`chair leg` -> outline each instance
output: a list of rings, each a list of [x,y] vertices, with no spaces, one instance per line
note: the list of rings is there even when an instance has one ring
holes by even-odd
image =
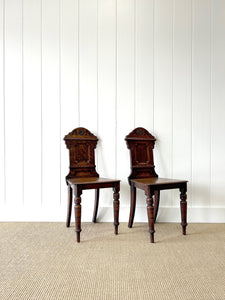
[[[154,226],[154,211],[153,200],[151,192],[149,188],[148,189],[146,194],[147,198],[146,200],[147,206],[148,223],[149,225],[150,241],[152,243],[154,243],[154,231],[155,233]]]
[[[187,203],[186,201],[187,197],[186,193],[187,189],[185,184],[185,187],[180,188],[180,194],[181,192],[180,196],[181,202],[180,200],[181,217],[181,221],[182,231],[183,235],[186,235],[187,218]]]
[[[160,199],[160,190],[155,190],[154,195],[154,222],[156,222],[158,211]]]
[[[71,216],[72,208],[72,189],[70,185],[68,183],[68,200],[67,213],[66,226],[69,227],[70,227]]]
[[[81,224],[81,199],[80,195],[82,194],[82,190],[75,186],[74,193],[75,198],[74,202],[75,218],[75,229],[77,241],[79,244],[80,240]]]
[[[119,218],[119,207],[120,203],[119,202],[119,198],[120,184],[117,183],[114,187],[113,190],[114,191],[113,196],[114,202],[113,200],[114,216],[114,220],[115,232],[116,236],[118,234]]]
[[[130,187],[130,213],[128,225],[129,228],[132,228],[135,212],[136,204],[136,186],[135,188],[132,184]]]
[[[96,223],[97,214],[99,202],[99,189],[95,189],[95,202],[93,215],[92,222]]]

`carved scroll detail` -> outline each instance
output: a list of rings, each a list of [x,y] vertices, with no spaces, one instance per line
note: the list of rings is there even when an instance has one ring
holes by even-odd
[[[133,138],[140,138],[145,139],[146,137],[146,139],[155,141],[156,140],[154,136],[149,133],[145,128],[139,127],[135,129],[126,136],[125,140]]]
[[[71,139],[82,139],[80,138],[84,139],[86,138],[90,139],[97,140],[97,137],[88,130],[87,129],[82,127],[79,127],[75,129],[65,136],[64,140]]]

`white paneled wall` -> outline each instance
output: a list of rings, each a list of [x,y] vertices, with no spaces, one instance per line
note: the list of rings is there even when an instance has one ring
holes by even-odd
[[[188,195],[189,193],[189,203],[192,204],[192,2],[184,0],[177,0],[174,2],[173,17],[173,55],[172,59],[173,63],[172,67],[173,69],[172,76],[173,80],[172,95],[172,113],[173,117],[172,122],[172,175],[175,178],[186,178],[190,181]],[[173,205],[176,205],[176,199],[173,194]]]
[[[225,15],[225,5],[224,1],[215,1],[211,13],[212,24],[211,33],[211,60],[212,64],[211,71],[213,76],[211,78],[211,149],[211,198],[210,206],[215,205],[219,207],[224,207],[224,176],[225,154],[224,150],[225,146],[225,140],[223,137],[225,130],[224,114],[225,110],[225,89],[224,84],[225,80],[225,58],[224,60],[225,52],[225,23],[224,19]]]
[[[225,0],[44,0],[0,0],[0,189],[0,221],[64,221],[66,214],[67,193],[65,178],[68,172],[69,157],[63,139],[68,132],[79,126],[86,127],[99,137],[96,155],[97,170],[103,176],[121,179],[121,192],[120,221],[127,221],[129,213],[129,190],[127,179],[130,171],[128,151],[124,139],[127,134],[136,127],[143,126],[158,138],[155,149],[156,172],[161,176],[188,180],[188,222],[225,222],[225,216],[225,52]],[[179,191],[162,191],[159,221],[179,221]],[[112,221],[112,190],[102,190],[100,195],[99,221]],[[82,221],[91,221],[94,192],[86,190],[82,196]],[[144,192],[139,191],[135,221],[147,221]]]
[[[23,205],[24,185],[24,109],[23,96],[24,92],[23,81],[23,46],[22,42],[23,38],[23,9],[21,1],[5,1],[4,5],[5,10],[4,17],[4,72],[4,119],[5,167],[5,203],[10,206],[16,208]],[[15,178],[12,183],[12,177]]]
[[[42,202],[42,158],[42,116],[42,69],[41,24],[41,2],[34,0],[23,1],[23,20],[22,57],[22,62],[23,98],[22,106],[23,112],[23,164],[22,169],[23,177],[20,178],[23,180],[23,195],[22,193],[24,207],[31,209],[36,209]],[[13,198],[16,198],[15,192],[13,188],[9,186],[9,188],[14,194]],[[11,125],[15,123],[11,118]],[[16,96],[13,101],[17,101]],[[34,173],[34,177],[30,175]],[[12,184],[10,180],[8,184]],[[8,204],[8,196],[7,200],[6,204]]]
[[[4,131],[5,116],[4,111],[5,113],[5,106],[4,102],[5,94],[4,82],[5,84],[4,77],[5,70],[4,53],[4,5],[2,0],[0,2],[0,58],[1,56],[0,63],[0,100],[1,98],[0,105],[0,141],[1,139],[0,148],[0,204],[2,207],[5,203],[5,129]]]

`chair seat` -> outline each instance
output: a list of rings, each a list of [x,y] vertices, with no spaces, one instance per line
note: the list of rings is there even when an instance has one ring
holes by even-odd
[[[91,183],[99,183],[114,182],[112,183],[116,182],[119,182],[120,180],[105,178],[92,177],[90,178],[84,177],[86,178],[76,178],[68,179],[68,182],[72,184],[76,184]]]
[[[92,178],[77,178],[67,179],[67,182],[71,185],[81,185],[83,189],[86,189],[101,188],[113,187],[115,183],[119,183],[121,181],[119,180],[118,180],[106,178],[90,177]]]
[[[155,189],[159,189],[161,190],[163,189],[178,188],[183,184],[187,183],[187,181],[185,180],[172,179],[164,178],[153,177],[151,178],[147,178],[131,179],[130,181],[134,183],[138,188],[144,189],[145,186],[150,186]]]

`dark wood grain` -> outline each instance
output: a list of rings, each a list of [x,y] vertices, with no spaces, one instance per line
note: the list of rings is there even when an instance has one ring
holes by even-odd
[[[172,179],[164,178],[159,178],[155,170],[153,151],[156,139],[146,129],[139,127],[135,129],[125,138],[127,146],[130,151],[131,172],[128,178],[128,181],[130,185],[130,193],[131,197],[130,204],[130,213],[128,227],[132,228],[135,213],[136,199],[136,187],[145,191],[146,199],[148,220],[150,236],[150,242],[154,243],[154,222],[156,221],[160,199],[160,190],[175,189],[180,189],[181,222],[182,230],[184,235],[186,234],[187,218],[187,201],[186,203],[187,195],[186,196],[187,188],[187,180]]]
[[[75,129],[65,136],[64,140],[69,151],[69,172],[65,179],[68,186],[68,204],[66,226],[70,226],[72,198],[72,190],[73,188],[75,219],[75,229],[77,240],[80,243],[81,222],[81,195],[83,190],[90,189],[95,189],[95,200],[93,217],[92,221],[96,223],[97,214],[99,203],[99,189],[104,188],[112,188],[113,192],[114,225],[115,229],[115,234],[118,234],[119,218],[119,202],[120,182],[119,180],[104,178],[99,178],[99,175],[96,170],[95,161],[95,155],[94,151],[98,141],[97,137],[85,128],[81,127]]]

